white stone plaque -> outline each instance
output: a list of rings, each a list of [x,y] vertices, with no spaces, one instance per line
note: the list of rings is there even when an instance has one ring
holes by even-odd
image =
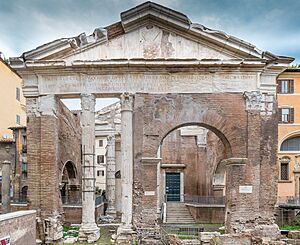
[[[145,191],[144,194],[146,196],[154,196],[155,195],[155,191]]]
[[[5,236],[7,237],[0,238],[0,244],[3,245],[1,244],[7,245],[11,245],[11,241],[10,243],[11,239],[11,237],[9,236]]]
[[[252,193],[252,186],[239,186],[239,193]]]

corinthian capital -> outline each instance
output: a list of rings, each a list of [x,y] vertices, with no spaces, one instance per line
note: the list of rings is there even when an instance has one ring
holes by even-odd
[[[82,110],[90,111],[94,111],[95,109],[95,95],[93,94],[86,93],[82,93],[81,96],[81,106]]]
[[[123,93],[120,97],[121,101],[121,109],[122,111],[127,110],[128,110],[132,111],[133,109],[133,95],[127,92]]]
[[[245,92],[244,93],[244,97],[246,101],[246,110],[256,110],[260,111],[261,110],[262,102],[262,98],[263,100],[262,94],[258,91],[253,91],[249,92],[247,91]]]

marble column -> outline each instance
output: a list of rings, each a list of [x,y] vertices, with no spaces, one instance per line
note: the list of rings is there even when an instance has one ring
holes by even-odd
[[[108,208],[106,212],[109,215],[116,217],[115,198],[115,173],[116,165],[115,158],[116,160],[115,153],[115,136],[112,134],[107,137],[107,148],[106,169],[106,196],[108,200]]]
[[[96,224],[95,219],[95,172],[94,155],[95,133],[95,96],[92,94],[81,94],[81,104],[82,110],[81,115],[82,137],[82,223],[79,232],[79,241],[86,241],[89,243],[96,241],[100,236],[100,231]]]
[[[9,213],[10,211],[10,168],[11,162],[9,161],[3,161],[2,166],[2,205],[2,213]]]
[[[126,228],[131,228],[132,224],[132,203],[133,181],[133,124],[132,126],[133,120],[133,95],[127,93],[121,94],[121,159],[122,163],[121,170],[122,194],[122,217],[121,221]]]
[[[121,96],[121,187],[122,191],[121,193],[122,215],[121,219],[122,225],[118,228],[116,236],[113,236],[113,239],[115,239],[117,244],[131,244],[133,237],[134,232],[132,228],[132,211],[133,203],[132,205],[133,195],[133,95],[128,93],[123,93]]]

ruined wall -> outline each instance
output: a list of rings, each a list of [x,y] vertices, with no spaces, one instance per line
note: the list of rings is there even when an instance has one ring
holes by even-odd
[[[276,161],[277,130],[276,123],[276,102],[273,95],[263,94],[256,92],[243,93],[245,94],[230,93],[208,94],[169,94],[165,95],[149,94],[136,94],[134,108],[134,126],[135,130],[134,141],[134,224],[140,225],[157,225],[157,177],[157,161],[148,160],[157,158],[157,152],[160,144],[166,135],[173,130],[182,126],[195,125],[204,126],[215,133],[220,139],[224,146],[224,156],[228,159],[221,163],[226,165],[226,232],[237,233],[247,229],[252,229],[254,235],[277,238],[278,228],[275,224],[274,207],[276,200],[277,168]]]
[[[82,175],[81,160],[81,129],[79,117],[75,115],[60,101],[58,101],[57,107],[58,125],[59,129],[58,138],[58,147],[59,161],[58,166],[60,174],[60,178],[59,183],[63,182],[62,181],[62,177],[63,171],[66,171],[65,164],[69,161],[74,162],[75,170],[75,178],[68,179],[67,194],[69,199],[76,202],[81,199],[81,179]]]
[[[208,130],[206,145],[198,145],[196,136],[180,136],[180,130],[177,130],[170,133],[163,141],[161,150],[162,164],[185,164],[186,166],[183,171],[184,173],[184,194],[191,195],[209,196],[214,195],[213,190],[213,176],[218,163],[223,159],[226,158],[224,146],[220,139],[212,132]]]
[[[81,224],[82,222],[82,206],[78,206],[66,205],[64,207],[63,205],[64,215],[64,222],[72,224]],[[104,215],[104,203],[101,203],[95,207],[95,219],[97,222],[100,218],[100,216]]]
[[[192,205],[188,205],[189,210],[191,213],[195,221],[200,222],[198,223],[203,223],[214,224],[212,223],[219,224],[223,224],[225,219],[225,207],[197,207]]]
[[[245,102],[242,94],[230,93],[221,93],[217,94],[169,94],[165,95],[159,94],[135,94],[134,111],[134,181],[133,220],[135,225],[142,226],[156,225],[158,216],[157,211],[157,163],[149,162],[147,158],[156,158],[157,154],[158,148],[164,137],[171,131],[181,126],[194,125],[204,126],[211,130],[220,137],[224,145],[226,157],[247,157],[247,114],[245,110]],[[148,196],[149,191],[153,194]],[[231,101],[235,101],[234,105]]]
[[[9,236],[10,238],[10,244],[19,245],[29,245],[36,244],[36,212],[31,210],[26,211],[21,211],[4,214],[0,216],[0,239]]]
[[[61,204],[59,184],[61,180],[63,162],[69,160],[80,166],[80,127],[79,122],[76,118],[62,103],[59,99],[50,95],[38,98],[27,98],[27,113],[28,117],[27,132],[27,139],[28,145],[27,150],[28,172],[28,193],[29,207],[35,209],[39,210],[38,215],[44,219],[49,217],[56,216],[63,213]],[[78,174],[82,168],[79,167]]]

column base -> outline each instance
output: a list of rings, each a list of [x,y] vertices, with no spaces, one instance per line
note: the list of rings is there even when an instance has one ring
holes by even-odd
[[[91,243],[97,241],[100,237],[100,229],[96,226],[98,225],[95,224],[91,225],[82,225],[79,231],[78,240],[80,242],[86,242]]]
[[[132,244],[132,242],[135,238],[136,237],[136,233],[137,232],[133,231],[131,224],[130,226],[122,225],[117,230],[117,234],[112,237],[114,241],[114,245],[115,244],[121,245]]]

